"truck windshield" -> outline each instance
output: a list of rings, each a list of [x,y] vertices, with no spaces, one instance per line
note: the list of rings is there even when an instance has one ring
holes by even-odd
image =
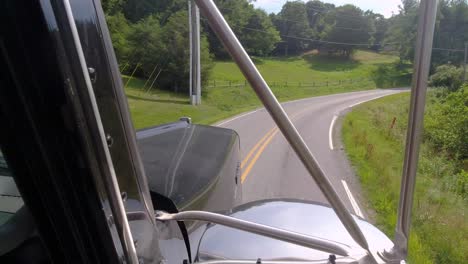
[[[153,141],[154,147],[143,136],[138,140],[152,190],[183,204],[182,208],[212,211],[230,210],[238,205],[262,200],[291,198],[333,206],[337,212],[348,212],[352,215],[338,213],[341,220],[351,226],[354,218],[374,223],[391,238],[398,229],[397,237],[404,237],[402,244],[408,244],[413,189],[415,189],[415,229],[411,231],[423,252],[437,252],[429,254],[410,253],[410,258],[418,262],[418,255],[427,255],[426,261],[435,261],[450,251],[438,248],[432,241],[453,241],[451,235],[464,242],[468,226],[464,220],[466,209],[466,144],[466,61],[468,50],[468,18],[468,4],[464,1],[441,2],[436,17],[434,1],[409,1],[368,4],[358,1],[353,4],[338,4],[334,1],[235,1],[215,1],[216,7],[210,5],[211,1],[171,1],[142,7],[129,0],[125,5],[103,5],[134,125],[140,135],[149,130],[160,139],[167,138],[172,140]],[[232,131],[239,137],[232,136],[232,144],[223,144],[223,153],[210,158],[218,145],[214,136],[207,138],[191,134],[200,125]],[[421,134],[426,84],[416,96],[416,90],[423,82],[429,84],[428,102],[425,131]],[[200,173],[204,172],[211,159],[220,167],[206,174],[202,185],[193,184]],[[468,253],[465,249],[461,255],[448,253],[453,262],[462,261]],[[218,14],[224,18],[236,37],[228,34]],[[421,183],[415,186],[408,176],[417,172]],[[421,155],[411,142],[422,142]],[[160,155],[147,155],[155,146]],[[450,242],[450,249],[458,248],[455,242]],[[429,18],[419,24],[424,13]],[[428,237],[426,230],[435,230],[433,234]],[[186,183],[197,188],[182,188]],[[435,30],[431,30],[432,21],[436,24]],[[446,224],[444,219],[451,219],[451,224]],[[241,44],[245,53],[235,44]],[[416,170],[418,156],[420,169]],[[186,158],[195,155],[197,159]]]

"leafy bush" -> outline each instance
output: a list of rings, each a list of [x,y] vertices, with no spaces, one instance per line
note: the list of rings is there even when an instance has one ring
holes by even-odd
[[[122,13],[116,13],[112,15],[106,15],[107,23],[115,53],[119,61],[128,61],[130,53],[131,48],[128,39],[128,35],[130,34],[131,28],[128,22]]]
[[[121,71],[125,74],[146,79],[151,77],[155,87],[162,89],[178,92],[187,92],[189,88],[189,49],[188,45],[189,41],[189,29],[187,23],[182,23],[179,21],[188,21],[187,11],[182,10],[171,14],[170,16],[163,19],[157,15],[150,15],[140,20],[136,23],[129,23],[121,13],[107,16],[108,24],[117,58],[121,64]],[[201,76],[203,85],[208,80],[213,65],[206,37],[202,35],[200,43]]]
[[[426,139],[440,151],[447,151],[448,154],[462,161],[468,158],[468,84],[456,91],[451,93],[450,93],[444,98],[439,99],[433,104],[428,107],[425,122],[425,133]]]
[[[378,88],[400,87],[409,86],[411,82],[411,74],[410,70],[412,65],[400,63],[395,63],[393,64],[383,64],[378,66],[377,69],[372,72],[372,77]]]
[[[462,163],[448,156],[449,152],[435,149],[429,140],[425,140],[421,146],[419,158],[418,173],[414,196],[413,216],[409,246],[409,256],[408,263],[435,263],[440,264],[465,263],[468,258],[468,241],[465,236],[468,232],[468,223],[465,216],[468,212],[467,193],[468,174],[463,169]],[[409,94],[402,93],[364,104],[356,108],[345,117],[342,131],[346,151],[356,169],[369,204],[375,211],[375,222],[389,237],[394,233],[400,186],[401,169],[403,161],[408,112],[408,106]],[[436,97],[431,91],[430,99],[437,104],[438,100],[450,101],[452,96],[460,97],[459,92],[453,92],[446,97]],[[367,147],[370,143],[375,147],[372,155],[368,158]],[[389,126],[395,116],[396,125],[391,130]],[[427,109],[432,111],[432,105]]]
[[[449,180],[447,184],[450,190],[458,194],[466,200],[467,198],[468,200],[468,171],[466,171],[462,169],[459,173],[453,175]]]
[[[459,88],[462,83],[461,78],[463,72],[461,68],[458,68],[452,65],[445,64],[447,65],[442,65],[437,67],[435,73],[431,76],[429,81],[429,85],[435,87],[446,87],[453,91]]]

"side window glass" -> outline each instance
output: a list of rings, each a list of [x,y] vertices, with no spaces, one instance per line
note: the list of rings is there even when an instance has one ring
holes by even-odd
[[[24,205],[23,201],[20,195],[15,182],[12,174],[5,159],[1,150],[0,151],[0,226],[4,223],[15,213]]]

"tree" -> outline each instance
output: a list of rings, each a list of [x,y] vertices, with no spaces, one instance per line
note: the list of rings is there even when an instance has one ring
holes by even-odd
[[[438,8],[438,19],[436,23],[436,28],[434,36],[434,47],[441,47],[445,49],[460,50],[464,50],[464,42],[468,41],[468,5],[466,1],[440,1]],[[458,51],[440,50],[434,50],[432,56],[432,62],[433,66],[441,65],[447,63],[459,65],[463,62],[463,52]]]
[[[103,0],[103,6],[116,55],[120,63],[127,66],[124,72],[128,74],[133,73],[138,77],[145,78],[151,77],[157,88],[170,89],[177,92],[184,92],[189,90],[189,34],[187,4],[187,0],[163,0],[159,1],[147,0]],[[206,36],[202,34],[201,45],[201,71],[202,83],[206,82],[213,65]]]
[[[310,38],[312,34],[309,25],[305,4],[301,1],[294,1],[290,2],[286,2],[283,6],[282,9],[278,15],[271,17],[275,20],[273,22],[280,33],[282,39],[282,43],[280,43],[278,49],[284,51],[284,55],[287,56],[291,53],[297,54],[307,49],[308,45],[306,38]]]
[[[424,123],[425,131],[425,136],[439,151],[446,151],[455,158],[461,161],[468,160],[468,108],[467,104],[468,100],[468,85],[465,85],[450,93],[444,98],[438,101],[426,110],[430,113],[427,114]]]
[[[414,0],[402,0],[403,5],[398,6],[400,7],[399,14],[389,19],[389,26],[385,39],[385,43],[391,43],[395,46],[399,53],[400,62],[407,60],[413,60],[414,56],[414,47],[416,39],[417,26],[418,20],[418,2]]]
[[[163,56],[165,47],[161,37],[162,31],[159,21],[159,18],[155,15],[150,15],[132,26],[131,32],[128,36],[128,40],[131,47],[130,55],[128,59],[129,69],[141,68],[140,69],[137,74],[142,77],[148,77],[156,65],[161,63],[167,58]]]
[[[274,26],[267,14],[262,10],[256,9],[253,13],[248,22],[247,27],[243,30],[241,42],[244,46],[249,54],[254,55],[262,56],[270,54],[275,47],[277,42],[279,42],[281,38],[280,39],[279,33]]]
[[[162,27],[160,24],[160,18],[155,15],[148,16],[139,22],[134,24],[128,38],[131,47],[130,68],[132,72],[135,67],[137,76],[144,78],[149,78],[154,71],[152,78],[156,78],[155,84],[159,88],[171,90],[178,92],[186,92],[189,88],[189,30],[187,22],[181,24],[180,21],[188,21],[188,15],[186,10],[182,10],[170,16]],[[209,51],[206,37],[203,36],[201,40],[201,71],[202,83],[206,82],[213,64]]]
[[[411,13],[416,9],[419,8],[419,1],[417,0],[402,0],[402,5],[399,5],[400,13],[402,13],[405,15],[407,15]]]
[[[316,39],[320,38],[320,34],[321,35],[325,28],[325,23],[324,19],[328,11],[335,8],[334,4],[324,3],[318,0],[315,0],[306,2],[306,9],[309,26],[312,32],[312,37]],[[317,46],[316,44],[312,46]]]
[[[468,3],[464,0],[444,0],[439,2],[438,11],[433,44],[434,49],[432,55],[432,68],[433,70],[439,65],[450,63],[456,65],[460,65],[463,60],[463,54],[464,42],[468,41]],[[409,60],[413,60],[418,19],[418,1],[414,0],[403,0],[400,6],[399,14],[389,19],[388,24],[389,24],[387,33],[385,37],[385,42],[390,43],[396,43],[400,56],[400,61]]]
[[[118,12],[111,15],[107,15],[106,18],[108,27],[111,37],[112,42],[116,56],[119,62],[128,62],[130,58],[129,59],[131,48],[128,38],[131,30],[131,28],[128,22],[122,13]]]
[[[184,9],[172,15],[164,26],[160,37],[163,41],[163,51],[164,57],[161,65],[162,69],[160,80],[158,80],[159,87],[166,89],[170,89],[176,92],[185,92],[189,90],[189,45],[189,29],[187,23],[180,23],[180,21],[188,21],[188,14]],[[200,47],[201,75],[201,81],[203,85],[209,78],[209,74],[213,66],[212,58],[209,52],[209,46],[206,36],[201,36]]]
[[[439,65],[436,69],[434,74],[430,76],[429,84],[430,86],[441,87],[446,87],[450,90],[453,91],[457,89],[461,86],[462,82],[461,77],[463,73],[463,70],[452,65]]]
[[[366,44],[372,45],[372,33],[376,30],[372,22],[364,13],[361,9],[353,5],[348,4],[343,6],[337,7],[333,11],[329,12],[325,18],[327,25],[322,35],[324,40],[337,43],[333,43],[325,44],[328,51],[342,54],[347,57],[349,57],[354,49],[359,46],[362,47],[366,47]],[[348,45],[350,44],[360,44],[358,45]],[[340,43],[348,43],[346,44],[338,44]]]
[[[376,51],[383,49],[385,47],[381,44],[384,43],[385,37],[385,35],[387,31],[389,26],[388,21],[384,16],[380,14],[376,14],[370,11],[366,11],[366,16],[371,20],[371,24],[375,25],[374,26],[375,31],[371,33],[373,46],[370,48]]]
[[[187,0],[125,0],[125,4],[123,6],[123,12],[127,19],[133,23],[135,23],[146,17],[150,15],[158,14],[163,25],[171,15],[176,12],[183,9],[187,10]],[[118,1],[116,0],[107,0],[110,1]]]
[[[250,55],[258,55],[262,56],[270,53],[274,48],[279,39],[278,33],[271,22],[271,20],[265,12],[259,9],[255,9],[251,2],[246,0],[216,0],[215,2],[218,7],[231,28]],[[226,59],[230,57],[222,44],[215,34],[211,29],[206,21],[202,20],[203,29],[207,34],[208,39],[211,52],[219,59]]]
[[[244,0],[214,0],[219,9],[222,13],[227,22],[233,31],[240,40],[244,40],[244,35],[245,33],[249,34],[252,31],[246,31],[245,28],[248,25],[250,17],[251,17],[254,11],[254,7],[248,1]],[[213,53],[216,58],[221,59],[226,59],[230,57],[228,53],[216,35],[211,29],[206,21],[202,20],[203,24],[203,28],[207,35],[211,52]]]
[[[113,15],[122,11],[122,8],[124,0],[102,0],[101,3],[103,9],[105,14],[108,15]]]

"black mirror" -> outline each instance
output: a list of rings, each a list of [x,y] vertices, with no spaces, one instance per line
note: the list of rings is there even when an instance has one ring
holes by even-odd
[[[150,190],[169,198],[175,203],[179,210],[224,210],[232,208],[240,200],[239,163],[240,159],[239,152],[239,137],[235,131],[228,129],[210,126],[192,124],[185,119],[177,122],[154,127],[138,131],[137,136],[138,147],[142,158]]]

